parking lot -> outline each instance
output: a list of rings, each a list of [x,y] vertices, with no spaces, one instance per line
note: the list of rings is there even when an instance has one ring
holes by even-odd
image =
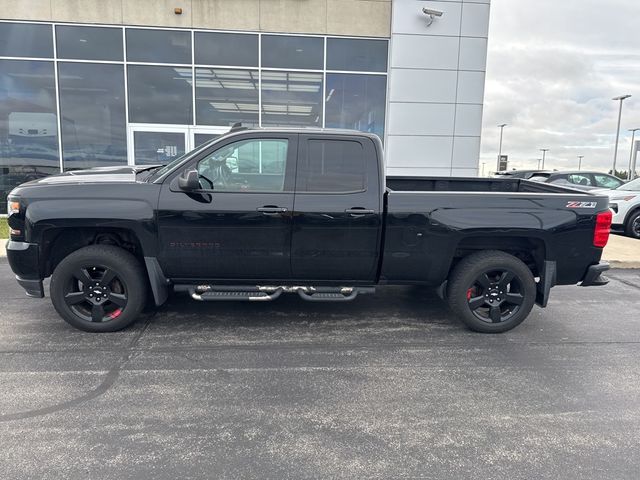
[[[640,270],[613,270],[607,288],[558,287],[547,310],[536,308],[525,323],[508,334],[490,336],[471,333],[458,324],[436,295],[417,288],[382,288],[376,296],[361,297],[351,304],[309,304],[292,295],[268,304],[226,303],[199,304],[179,296],[123,333],[95,335],[76,331],[60,320],[48,300],[27,299],[14,281],[5,259],[0,259],[0,456],[2,478],[257,478],[397,477],[506,479],[533,478],[637,478],[640,468],[640,334],[639,326]]]

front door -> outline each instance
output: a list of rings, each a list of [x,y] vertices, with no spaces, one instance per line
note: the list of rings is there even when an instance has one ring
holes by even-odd
[[[158,217],[160,232],[160,262],[165,273],[172,278],[224,280],[288,280],[291,276],[290,255],[294,176],[297,151],[297,135],[257,133],[233,136],[214,145],[200,154],[187,169],[197,168],[200,178],[201,190],[196,193],[187,193],[177,189],[177,173],[164,182],[159,202]]]

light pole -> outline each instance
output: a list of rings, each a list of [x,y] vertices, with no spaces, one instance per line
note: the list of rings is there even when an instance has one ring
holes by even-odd
[[[543,155],[542,160],[542,170],[544,170],[545,166],[545,164],[546,152],[550,150],[548,148],[544,148],[539,150],[542,151]]]
[[[621,118],[623,102],[626,99],[632,96],[628,94],[623,96],[614,97],[613,100],[619,101],[619,109],[616,136],[614,151],[613,165],[613,169],[612,174],[616,177],[616,165],[618,148]]]
[[[504,129],[507,125],[506,123],[504,124],[497,125],[500,129],[499,153],[498,155],[496,171],[500,171],[500,160],[502,149],[503,137],[503,133]]]
[[[542,159],[538,158],[537,161],[537,170],[540,170],[540,167]]]
[[[484,177],[485,175],[485,166],[486,162],[482,162],[482,171],[481,176]]]
[[[579,162],[578,171],[582,170],[581,169],[582,160],[584,157],[584,155],[578,155]]]
[[[632,181],[635,176],[635,164],[633,156],[634,152],[635,134],[636,131],[640,130],[640,128],[636,128],[628,130],[632,132],[631,148],[630,150],[629,167],[627,179]]]

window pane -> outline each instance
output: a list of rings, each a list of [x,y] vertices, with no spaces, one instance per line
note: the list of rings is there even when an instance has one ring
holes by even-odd
[[[76,63],[59,63],[59,81],[62,128],[62,140],[64,164],[65,170],[122,164],[126,164],[127,158],[123,65]]]
[[[323,78],[322,74],[297,72],[284,72],[262,71],[262,125],[296,126],[322,126],[322,106]]]
[[[32,57],[53,58],[52,34],[51,25],[8,23],[0,23],[0,56],[21,57]]]
[[[136,165],[160,164],[165,165],[172,160],[185,153],[185,134],[177,132],[146,132],[136,131],[134,134],[134,156]]]
[[[232,125],[237,122],[241,122],[247,126],[258,126],[258,71],[221,69],[196,68],[196,113],[197,123],[203,125]]]
[[[195,64],[258,67],[258,36],[247,34],[223,33],[195,32]]]
[[[324,39],[316,37],[286,36],[267,35],[262,35],[262,66],[270,68],[315,69],[323,69],[324,65],[323,57],[324,55]]]
[[[186,31],[166,30],[126,29],[127,55],[127,60],[137,62],[166,63],[191,63],[191,33]]]
[[[98,60],[114,60],[119,61],[123,60],[122,37],[122,30],[118,28],[105,28],[74,26],[57,26],[56,30],[57,52],[58,58]]]
[[[327,38],[327,70],[363,71],[382,72],[387,72],[387,40],[381,40],[345,39],[343,38]]]
[[[374,133],[382,138],[384,133],[386,94],[386,77],[377,75],[333,74],[327,74],[327,92],[325,113],[326,117],[325,126],[329,128],[347,128]]]
[[[623,182],[612,177],[607,175],[594,174],[595,180],[597,186],[610,189],[614,189],[618,187],[623,184]]]
[[[198,171],[204,178],[202,182],[204,188],[212,188],[217,191],[254,191],[277,192],[284,190],[288,141],[279,139],[266,139],[264,140],[248,140],[234,143],[221,148],[200,162],[198,166]]]
[[[588,175],[576,174],[572,174],[568,175],[568,177],[569,182],[574,184],[588,186],[592,186],[592,182],[590,177]]]
[[[6,60],[0,60],[0,213],[6,213],[6,196],[18,184],[54,173],[59,172],[54,71],[53,62]]]
[[[129,122],[139,123],[192,124],[192,114],[191,67],[185,67],[147,66],[129,65],[128,70],[129,110]]]
[[[195,147],[198,147],[203,144],[210,141],[215,139],[221,136],[223,134],[205,133],[195,133],[194,136],[194,143]]]
[[[336,193],[359,192],[365,190],[367,177],[364,159],[364,152],[360,143],[346,140],[309,140],[308,147],[307,160],[303,166],[298,168],[298,173],[296,183],[296,190],[311,192],[327,192]]]

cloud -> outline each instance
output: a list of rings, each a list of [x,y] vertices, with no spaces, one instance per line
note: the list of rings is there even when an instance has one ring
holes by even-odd
[[[585,0],[493,0],[489,45],[481,159],[486,171],[495,169],[499,140],[498,124],[506,123],[502,153],[509,155],[510,168],[535,168],[541,153],[539,148],[548,148],[546,168],[577,169],[577,155],[584,155],[583,168],[605,171],[612,167],[618,105],[610,98],[622,94],[633,93],[632,99],[625,100],[617,167],[627,169],[631,136],[626,129],[640,126],[640,37],[637,33],[637,20],[640,16],[640,2],[636,0],[610,0],[606,2]]]

